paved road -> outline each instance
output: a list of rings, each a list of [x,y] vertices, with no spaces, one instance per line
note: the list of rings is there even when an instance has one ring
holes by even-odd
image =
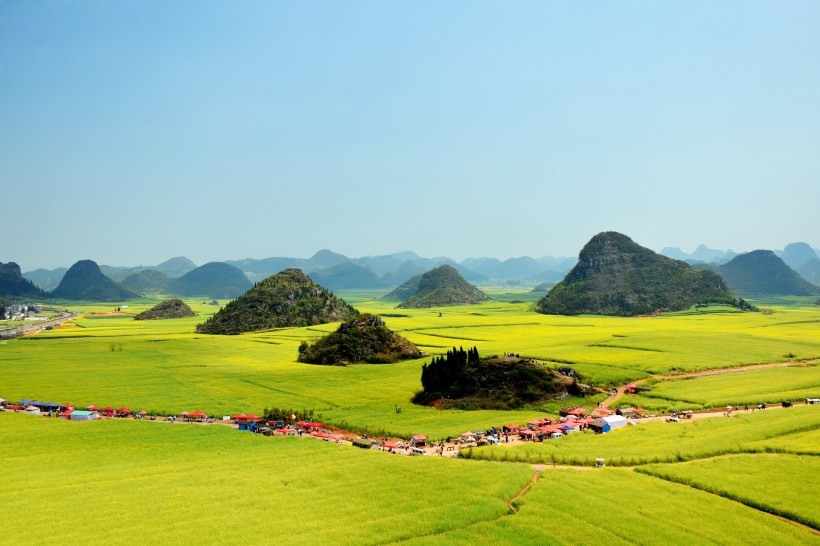
[[[0,329],[0,339],[8,339],[43,330],[46,326],[54,326],[55,324],[64,322],[79,317],[80,313],[69,312],[63,311],[59,317],[43,321],[32,322],[9,328],[4,328]]]

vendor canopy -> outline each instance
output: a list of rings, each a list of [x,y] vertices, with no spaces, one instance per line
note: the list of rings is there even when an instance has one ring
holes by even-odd
[[[425,441],[427,440],[426,436],[422,435],[414,435],[413,437],[412,435],[412,440],[417,441]]]

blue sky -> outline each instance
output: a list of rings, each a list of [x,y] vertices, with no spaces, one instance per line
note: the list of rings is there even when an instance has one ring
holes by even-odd
[[[614,229],[655,250],[674,245],[690,252],[699,244],[732,250],[777,249],[799,240],[820,248],[820,2],[404,2],[0,1],[0,200],[7,222],[0,261],[16,261],[24,268],[67,266],[84,257],[112,265],[154,264],[180,254],[197,261],[276,256],[307,257],[324,247],[356,257],[411,249],[423,256],[478,257],[574,255],[594,233]]]

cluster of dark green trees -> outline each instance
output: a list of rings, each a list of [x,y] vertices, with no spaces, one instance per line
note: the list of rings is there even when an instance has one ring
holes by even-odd
[[[437,403],[443,407],[463,409],[514,409],[554,397],[567,389],[556,383],[555,376],[551,370],[522,358],[481,358],[476,347],[466,350],[454,347],[443,356],[434,358],[430,363],[423,366],[421,379],[423,390],[416,394],[413,401],[419,404]]]
[[[476,346],[466,351],[462,348],[457,349],[453,347],[445,356],[434,357],[429,364],[425,364],[422,368],[421,381],[424,392],[433,396],[438,395],[443,397],[449,393],[458,397],[459,392],[451,392],[453,386],[457,384],[464,375],[469,364],[476,364],[481,360]]]
[[[265,420],[272,421],[283,421],[289,423],[295,415],[295,420],[314,421],[314,409],[307,409],[297,410],[274,407],[265,407],[262,415]],[[321,419],[321,414],[317,417]]]

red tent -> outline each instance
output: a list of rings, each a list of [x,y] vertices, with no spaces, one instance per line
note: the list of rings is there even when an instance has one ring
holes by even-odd
[[[260,417],[254,414],[250,414],[246,416],[247,421],[248,420],[259,420],[260,418]]]
[[[139,414],[140,415],[147,415],[147,412],[143,410],[144,411],[140,411]]]
[[[237,414],[236,414],[231,417],[234,420],[246,420],[247,418],[247,416],[245,414],[241,413]]]
[[[74,406],[73,404],[69,404],[65,403],[67,404],[61,404],[60,407],[63,408],[73,408]]]
[[[111,412],[115,411],[114,408],[110,407],[111,406],[107,406],[101,410],[104,412]]]
[[[645,413],[646,409],[645,411],[643,408],[635,408],[634,411],[636,413]]]
[[[183,417],[187,417],[191,414],[187,411],[182,411],[184,412],[180,412],[179,416]]]
[[[514,424],[511,424],[504,427],[510,430],[516,430],[520,428],[518,425]]]
[[[58,414],[58,417],[60,417],[68,419],[71,414],[72,414],[74,410],[69,410]]]
[[[342,434],[328,434],[327,437],[334,440],[340,440],[344,439],[344,435]]]
[[[300,421],[295,424],[300,427],[308,425],[308,422],[304,421],[305,420],[300,420]]]
[[[98,409],[98,407],[94,405],[88,405],[86,409],[90,411],[97,411]]]
[[[8,406],[9,409],[17,410],[22,409],[22,406],[16,404]]]
[[[278,429],[275,431],[284,434],[289,434],[295,431],[291,430],[293,429],[285,428],[280,428],[282,429]]]
[[[383,446],[384,448],[391,449],[395,449],[399,448],[399,446],[397,442],[385,442]]]
[[[191,417],[196,417],[198,418],[207,417],[207,414],[204,413],[200,411],[196,411],[188,415]]]
[[[580,416],[587,412],[586,411],[583,407],[579,407],[568,412],[568,415]]]
[[[529,430],[523,430],[519,433],[523,436],[524,435],[528,436],[536,434],[534,433],[536,432]]]
[[[542,425],[546,422],[545,421],[544,419],[537,419],[528,422],[529,425],[537,426]]]
[[[412,440],[419,441],[425,441],[427,440],[426,436],[422,435],[414,435],[413,437],[412,435]]]
[[[466,437],[475,436],[475,433],[468,431],[461,434],[462,437]],[[415,437],[414,438],[415,440]]]
[[[319,438],[326,438],[330,437],[330,435],[322,432],[313,432],[312,431],[311,436]]]
[[[634,389],[636,388],[636,384],[632,383],[627,383],[629,384],[625,385],[625,389]]]
[[[115,411],[118,413],[129,413],[131,412],[130,408],[122,407],[118,409]]]
[[[311,423],[306,423],[305,427],[306,426],[309,428],[323,428],[324,426],[323,424],[316,422],[309,422]]]

